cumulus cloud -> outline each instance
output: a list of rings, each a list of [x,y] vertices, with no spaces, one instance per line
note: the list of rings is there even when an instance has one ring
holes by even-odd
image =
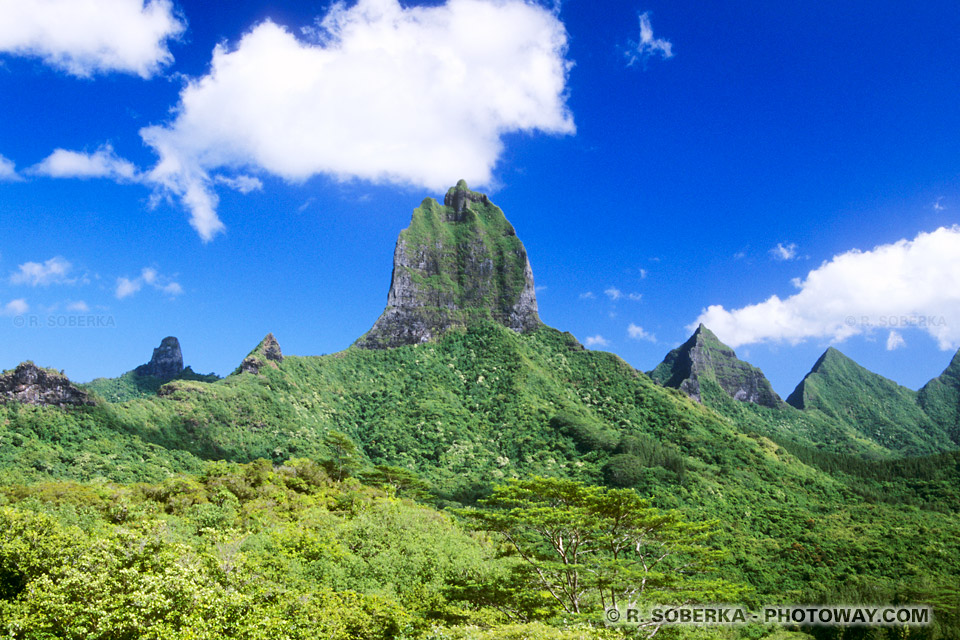
[[[3,315],[14,316],[21,315],[29,311],[29,306],[24,298],[16,299],[9,302],[3,306],[2,311]]]
[[[648,332],[641,327],[631,322],[627,330],[628,335],[631,339],[640,340],[645,340],[656,343],[656,339],[654,335]]]
[[[89,312],[89,307],[85,301],[79,300],[78,301],[68,302],[65,308],[69,311],[78,312]]]
[[[72,264],[62,257],[56,256],[42,263],[34,262],[27,262],[19,265],[17,270],[9,278],[11,284],[17,285],[40,286],[48,286],[54,284],[73,284],[77,279],[68,277],[72,269]]]
[[[596,335],[587,337],[584,342],[585,342],[585,346],[590,347],[601,346],[601,347],[609,345],[609,341],[605,339],[602,335],[598,334]]]
[[[155,269],[151,267],[146,267],[141,270],[141,274],[137,278],[121,277],[117,278],[115,289],[115,295],[117,299],[125,299],[139,292],[144,286],[148,286],[170,297],[175,297],[183,293],[181,285],[170,278],[161,274]]]
[[[143,285],[143,281],[138,278],[132,280],[126,277],[119,277],[116,284],[115,295],[118,299],[124,299],[140,291]]]
[[[779,242],[776,247],[772,248],[769,253],[774,260],[781,261],[791,261],[797,259],[797,245],[794,243],[785,244]]]
[[[0,52],[23,56],[39,57],[47,64],[78,77],[89,77],[99,73],[124,72],[148,78],[174,60],[168,48],[168,41],[176,38],[185,30],[186,24],[176,13],[170,0],[104,0],[0,0]]]
[[[891,351],[897,349],[906,345],[906,343],[900,332],[896,331],[890,331],[886,343],[886,350]]]
[[[596,296],[592,291],[589,291],[582,293],[578,296],[581,300],[594,299],[596,298]]]
[[[540,131],[555,134],[573,134],[576,128],[566,103],[567,37],[563,24],[548,10],[523,0],[449,0],[443,5],[405,8],[396,0],[359,0],[352,8],[336,2],[314,30],[302,37],[268,20],[257,25],[232,48],[221,44],[214,51],[209,73],[184,87],[173,122],[143,129],[140,135],[160,156],[150,178],[181,200],[191,213],[191,223],[205,241],[225,228],[217,215],[216,171],[245,169],[265,172],[295,183],[321,173],[342,180],[357,179],[403,184],[440,190],[462,178],[475,185],[489,185],[507,133]]]
[[[15,164],[4,156],[0,155],[0,182],[7,181],[17,181],[21,179],[15,169]]]
[[[106,178],[121,182],[133,182],[139,179],[136,167],[130,162],[117,156],[113,149],[110,145],[104,145],[92,154],[62,149],[56,149],[53,153],[36,165],[29,169],[30,173],[55,178]]]
[[[836,342],[877,329],[888,330],[919,329],[931,335],[942,349],[956,349],[960,344],[960,225],[921,233],[911,240],[904,239],[866,251],[852,250],[836,256],[793,283],[800,291],[784,299],[774,295],[762,302],[730,311],[719,305],[708,306],[690,327],[692,331],[701,321],[732,347],[751,343],[785,341],[796,343],[813,338],[828,338]]]
[[[638,60],[643,61],[654,55],[660,55],[664,60],[673,57],[672,43],[664,39],[654,37],[649,11],[639,15],[639,42],[631,42],[631,47],[626,53],[628,61],[628,66],[635,64]]]

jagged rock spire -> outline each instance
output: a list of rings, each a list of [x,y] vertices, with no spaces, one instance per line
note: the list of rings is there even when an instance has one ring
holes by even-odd
[[[246,373],[259,374],[260,370],[265,366],[271,366],[275,368],[283,361],[284,357],[278,342],[272,333],[268,333],[252,352],[243,360],[240,367],[240,371]]]
[[[171,379],[181,374],[184,368],[182,354],[178,338],[169,335],[163,339],[158,347],[154,349],[151,360],[146,364],[137,367],[134,371],[137,376],[150,376],[162,379]]]
[[[540,326],[532,272],[526,252],[514,229],[499,208],[492,204],[486,195],[471,191],[462,179],[446,193],[443,205],[428,197],[414,210],[410,226],[400,233],[395,249],[392,279],[386,308],[371,330],[356,342],[361,348],[387,348],[420,343],[433,339],[453,327],[462,327],[479,320],[492,320],[518,332],[528,332]]]

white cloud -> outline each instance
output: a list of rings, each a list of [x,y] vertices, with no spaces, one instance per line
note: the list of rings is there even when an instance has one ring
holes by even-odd
[[[134,280],[124,277],[118,277],[116,287],[115,294],[118,299],[123,299],[137,293],[143,286],[142,280],[138,278]]]
[[[627,331],[630,338],[638,340],[645,340],[656,343],[656,339],[654,335],[646,331],[641,327],[633,323],[631,323],[628,327]]]
[[[796,343],[812,338],[828,338],[836,342],[877,329],[894,330],[921,329],[936,339],[941,349],[956,349],[960,344],[960,225],[919,234],[915,238],[879,246],[869,251],[852,250],[834,257],[796,282],[799,291],[784,300],[775,295],[762,302],[730,311],[719,305],[708,306],[689,328],[693,330],[701,321],[732,347],[758,342],[785,341]]]
[[[664,59],[673,58],[672,43],[664,39],[654,38],[649,11],[639,15],[639,42],[631,42],[631,49],[627,51],[628,65],[632,65],[639,60],[645,60],[654,55],[659,55]]]
[[[18,181],[21,179],[15,169],[15,165],[12,161],[1,155],[0,156],[0,182],[7,181]]]
[[[797,259],[797,245],[794,243],[790,243],[785,245],[782,243],[778,243],[777,246],[771,249],[769,253],[774,260],[783,261],[791,261]]]
[[[171,0],[150,0],[145,5],[143,0],[0,0],[0,52],[41,58],[47,64],[78,77],[89,77],[95,74],[115,71],[135,74],[147,78],[172,61],[173,57],[167,48],[167,41],[178,37],[187,26],[176,14]]]
[[[609,341],[602,337],[604,336],[597,334],[599,335],[591,336],[587,337],[584,342],[587,347],[601,346],[601,347],[609,345]]]
[[[122,182],[126,181],[131,182],[139,179],[136,167],[130,162],[117,156],[110,145],[105,145],[92,154],[62,149],[57,149],[49,156],[29,170],[31,173],[56,178],[107,178]]]
[[[16,316],[29,312],[29,306],[24,298],[16,299],[9,302],[3,307],[3,315]]]
[[[174,297],[183,293],[183,290],[180,284],[176,282],[171,282],[165,285],[161,285],[158,287],[160,291],[172,297]]]
[[[939,197],[932,205],[933,210],[938,212],[946,210],[946,207],[942,203],[943,197]]]
[[[648,275],[648,271],[645,269],[641,268],[639,271],[639,275],[641,279],[645,279]]]
[[[69,302],[66,306],[67,311],[81,312],[89,312],[89,307],[84,301],[80,300],[79,301]]]
[[[254,191],[259,191],[263,189],[263,184],[261,180],[255,177],[244,175],[239,175],[233,178],[221,175],[215,177],[215,181],[225,185],[243,194],[248,194]]]
[[[449,0],[443,5],[403,8],[397,0],[360,0],[353,7],[336,2],[307,40],[268,20],[256,26],[232,49],[220,44],[214,51],[208,75],[190,82],[181,92],[175,119],[166,125],[146,127],[140,134],[161,158],[150,174],[153,181],[180,198],[191,214],[191,223],[204,240],[210,240],[225,227],[216,214],[218,199],[213,187],[217,170],[257,169],[295,183],[323,173],[340,180],[357,179],[404,184],[441,190],[463,178],[473,185],[489,185],[507,133],[539,131],[567,135],[576,131],[566,102],[567,36],[563,24],[548,10],[523,0]]]
[[[612,301],[616,301],[622,298],[625,298],[632,301],[640,301],[642,298],[642,294],[634,292],[629,293],[625,293],[615,287],[610,287],[603,292]]]
[[[590,299],[594,299],[596,298],[595,294],[591,291],[586,291],[588,292],[581,293],[578,297],[582,300]]]
[[[891,351],[897,349],[906,345],[906,343],[900,332],[896,331],[890,331],[886,343],[886,350]]]
[[[27,262],[18,266],[18,270],[11,274],[10,283],[15,285],[46,286],[54,284],[72,284],[77,281],[68,277],[72,269],[71,263],[61,257],[57,256],[40,263],[36,262]]]
[[[151,267],[146,267],[141,270],[140,276],[136,278],[122,277],[117,278],[115,289],[115,296],[119,299],[127,298],[137,293],[146,285],[171,297],[175,297],[183,293],[181,285],[170,278],[161,274],[155,269]]]

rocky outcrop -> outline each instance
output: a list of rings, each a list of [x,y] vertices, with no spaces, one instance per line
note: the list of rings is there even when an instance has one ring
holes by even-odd
[[[463,180],[446,192],[443,205],[429,197],[414,211],[410,226],[401,232],[396,245],[391,285],[386,308],[371,330],[357,341],[356,346],[373,349],[423,343],[439,336],[451,328],[466,326],[475,321],[491,320],[520,333],[531,331],[540,326],[532,272],[526,252],[515,231],[500,209],[491,203],[486,195],[471,191]]]
[[[783,402],[773,389],[761,370],[737,358],[734,350],[721,342],[711,331],[701,324],[687,342],[668,353],[663,362],[647,374],[661,385],[679,389],[698,402],[702,402],[701,382],[705,379],[713,380],[727,395],[738,401],[749,402],[772,408],[780,407]]]
[[[0,374],[0,403],[16,402],[35,405],[64,407],[69,406],[93,405],[94,401],[82,390],[77,387],[65,376],[55,371],[39,367],[31,362],[24,362],[11,371]]]
[[[147,363],[136,368],[133,373],[138,376],[148,376],[163,379],[172,379],[180,375],[184,368],[182,354],[178,339],[171,336],[163,339],[158,347],[154,349],[151,360]]]
[[[282,362],[284,358],[279,344],[271,332],[267,335],[258,345],[242,362],[240,368],[240,372],[245,373],[259,374],[261,369],[265,366],[271,366],[275,368]]]

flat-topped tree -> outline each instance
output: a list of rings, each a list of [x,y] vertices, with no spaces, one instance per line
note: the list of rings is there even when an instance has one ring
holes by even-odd
[[[461,180],[447,192],[442,205],[432,198],[427,198],[414,210],[410,226],[400,233],[395,250],[392,278],[386,309],[371,329],[356,342],[358,347],[374,349],[422,343],[439,336],[451,328],[467,326],[476,321],[494,321],[522,334],[540,327],[532,273],[525,248],[501,210],[486,195],[469,190],[465,181]]]

